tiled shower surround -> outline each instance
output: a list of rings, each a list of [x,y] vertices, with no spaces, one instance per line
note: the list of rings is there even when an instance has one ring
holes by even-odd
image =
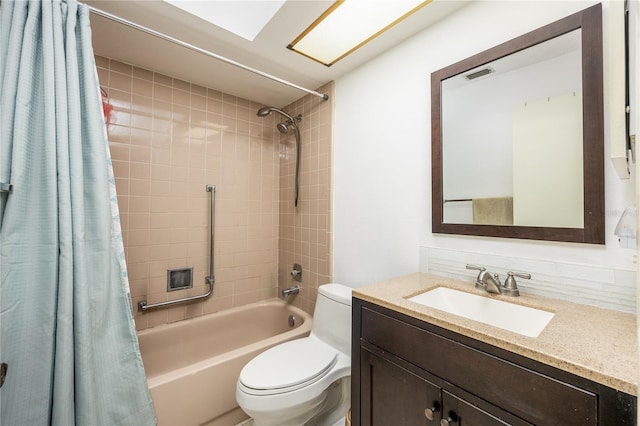
[[[293,133],[281,136],[275,125],[283,118],[274,114],[264,118],[257,117],[256,112],[263,105],[103,57],[96,57],[99,79],[113,107],[108,133],[117,189],[136,326],[139,330],[275,297],[278,293],[278,275],[282,288],[290,285],[290,270],[293,263],[302,263],[304,269],[302,293],[290,302],[311,312],[319,285],[330,281],[331,228],[330,217],[331,136],[332,101],[316,101],[307,96],[284,109],[295,115],[301,114],[302,154],[300,201],[297,209],[293,209],[293,171],[295,167],[295,149]],[[203,293],[206,289],[203,278],[208,275],[210,194],[205,190],[207,184],[216,185],[215,228],[215,284],[213,296],[205,301],[144,313],[137,312],[137,302],[143,300],[152,303]],[[167,292],[167,269],[194,266],[193,289]],[[330,83],[323,91],[334,90]]]
[[[318,286],[331,282],[332,236],[332,206],[331,201],[332,157],[332,116],[333,82],[317,90],[330,96],[330,101],[325,101],[313,95],[307,95],[284,109],[292,116],[302,115],[302,120],[298,123],[301,134],[301,159],[299,199],[297,209],[294,206],[295,166],[295,136],[292,129],[284,136],[280,145],[279,230],[279,244],[278,281],[280,289],[298,284],[290,277],[294,262],[301,264],[303,271],[300,295],[290,299],[293,304],[312,314],[316,299]]]

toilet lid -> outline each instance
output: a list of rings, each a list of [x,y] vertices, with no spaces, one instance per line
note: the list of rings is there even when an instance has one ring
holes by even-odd
[[[308,338],[303,338],[290,341],[271,348],[257,356],[244,367],[240,374],[240,381],[245,387],[256,390],[275,390],[294,387],[298,388],[319,379],[336,364],[337,356],[337,351],[316,339]]]

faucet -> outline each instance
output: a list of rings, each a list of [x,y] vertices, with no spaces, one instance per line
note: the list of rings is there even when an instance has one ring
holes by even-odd
[[[295,286],[288,288],[282,290],[282,296],[285,298],[289,297],[290,295],[297,294],[299,293],[301,288],[299,285],[295,285]]]
[[[472,270],[478,270],[479,272],[476,280],[475,287],[487,291],[488,293],[499,294],[516,297],[519,296],[519,291],[514,277],[518,277],[526,279],[530,279],[531,275],[527,273],[518,273],[510,271],[509,270],[507,279],[503,285],[502,285],[498,274],[492,274],[487,271],[485,267],[467,264],[465,268]]]
[[[479,271],[478,275],[476,279],[475,287],[486,291],[490,293],[497,294],[502,294],[501,285],[500,279],[498,274],[492,274],[487,271],[485,267],[467,264],[465,268],[472,270],[477,270]]]

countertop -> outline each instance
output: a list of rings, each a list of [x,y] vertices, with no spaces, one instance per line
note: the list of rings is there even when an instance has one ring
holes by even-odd
[[[352,290],[353,296],[382,306],[543,363],[638,397],[638,345],[636,316],[632,314],[528,294],[522,289],[518,298],[491,294],[475,288],[472,282],[423,273],[416,273]],[[510,302],[554,312],[554,316],[539,336],[535,338],[525,336],[454,315],[407,300],[410,297],[440,286],[447,287]]]

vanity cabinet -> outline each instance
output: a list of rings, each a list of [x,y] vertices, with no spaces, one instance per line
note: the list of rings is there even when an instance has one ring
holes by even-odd
[[[374,426],[439,424],[446,425],[484,425],[489,426],[510,425],[531,425],[490,404],[480,404],[471,396],[458,389],[457,395],[445,390],[436,383],[441,381],[424,371],[412,371],[399,365],[383,355],[377,355],[364,348],[361,353],[361,371],[365,372],[361,378],[361,394],[368,398],[361,398],[361,424]],[[485,405],[482,409],[479,405]]]
[[[636,398],[632,396],[561,370],[450,331],[383,307],[355,298],[353,302],[352,377],[352,420],[354,425],[455,425],[459,426],[474,425],[636,425]]]

